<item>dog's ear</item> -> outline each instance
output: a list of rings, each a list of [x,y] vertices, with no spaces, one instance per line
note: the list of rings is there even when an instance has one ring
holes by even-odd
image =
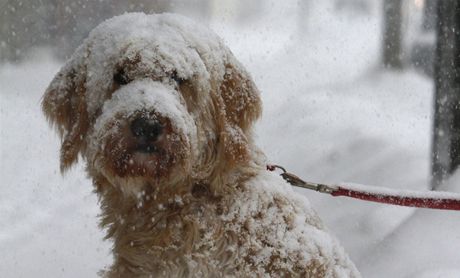
[[[60,159],[61,172],[67,170],[71,165],[77,161],[78,155],[84,146],[84,139],[89,126],[88,121],[88,113],[86,108],[85,91],[85,79],[84,68],[78,65],[67,64],[56,75],[45,92],[42,102],[42,109],[46,117],[51,124],[57,128],[62,141]]]
[[[227,63],[225,73],[220,88],[220,95],[223,105],[221,113],[224,113],[225,123],[222,127],[221,139],[223,143],[224,153],[227,158],[227,162],[231,161],[236,163],[247,160],[249,150],[250,130],[253,124],[261,114],[262,107],[258,89],[257,88],[249,75],[237,61],[232,61],[231,63]]]
[[[262,111],[262,107],[258,89],[257,88],[248,73],[236,62],[226,64],[226,69],[220,89],[222,98],[225,106],[226,116],[227,120],[233,125],[236,125],[244,131],[247,131],[260,116]]]

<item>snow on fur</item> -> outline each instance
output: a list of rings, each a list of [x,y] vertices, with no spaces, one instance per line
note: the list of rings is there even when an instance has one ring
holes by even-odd
[[[256,253],[253,257],[255,267],[266,264],[274,256],[279,256],[281,260],[300,259],[300,264],[308,268],[309,263],[315,261],[322,265],[328,266],[324,277],[356,277],[358,272],[335,238],[331,236],[320,220],[307,199],[294,192],[291,186],[284,181],[280,176],[264,170],[248,182],[248,191],[235,196],[235,201],[230,208],[228,215],[224,216],[224,220],[231,220],[230,228],[239,235],[244,237],[245,233],[261,235],[259,241],[253,240],[249,246],[242,246],[241,255],[245,256],[249,253]],[[290,218],[290,225],[286,227],[286,218]],[[268,205],[274,203],[278,205],[272,206]]]
[[[173,126],[177,131],[188,135],[187,138],[196,138],[196,127],[193,120],[186,110],[184,101],[180,94],[174,89],[157,82],[147,79],[132,82],[128,85],[122,87],[113,94],[112,98],[103,105],[102,113],[96,122],[95,127],[96,132],[105,132],[105,125],[120,114],[127,118],[140,110],[150,111],[154,111],[160,115],[168,118],[172,122]]]
[[[87,74],[86,88],[89,101],[88,111],[91,116],[104,101],[104,92],[113,85],[113,69],[117,63],[121,63],[120,56],[124,59],[136,59],[135,55],[140,55],[141,66],[136,69],[146,76],[173,71],[181,78],[186,79],[193,77],[199,81],[201,86],[204,90],[209,90],[209,83],[210,75],[223,76],[225,69],[223,61],[228,51],[219,37],[205,28],[184,17],[170,14],[166,14],[151,16],[140,13],[132,13],[114,17],[104,22],[90,32],[89,36],[72,57],[70,61],[77,61],[76,57],[84,57]],[[207,68],[206,65],[214,65],[214,68]]]

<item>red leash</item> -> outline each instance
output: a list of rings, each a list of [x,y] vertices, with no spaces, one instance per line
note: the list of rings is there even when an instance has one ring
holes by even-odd
[[[372,187],[361,185],[344,185],[334,186],[325,184],[306,182],[295,175],[287,172],[283,167],[276,165],[267,165],[267,170],[271,171],[275,171],[277,168],[282,170],[281,176],[289,183],[294,186],[305,188],[334,196],[344,196],[362,200],[388,204],[412,207],[449,210],[460,210],[460,194],[435,191],[424,192],[410,191],[401,191],[384,188]]]

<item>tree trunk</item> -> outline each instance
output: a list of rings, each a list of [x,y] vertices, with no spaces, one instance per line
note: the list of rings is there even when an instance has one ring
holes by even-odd
[[[425,0],[425,4],[424,8],[422,28],[424,32],[434,31],[436,27],[437,17],[437,8],[436,10],[438,0]]]
[[[384,10],[384,20],[383,43],[383,66],[394,69],[398,69],[402,68],[402,40],[401,36],[402,18],[402,0],[384,0],[383,8]]]
[[[460,2],[457,0],[443,0],[438,2],[437,46],[436,50],[435,67],[435,107],[432,158],[432,187],[435,188],[445,180],[460,164]]]

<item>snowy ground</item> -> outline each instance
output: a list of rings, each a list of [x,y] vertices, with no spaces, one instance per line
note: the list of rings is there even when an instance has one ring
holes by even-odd
[[[214,26],[252,73],[262,92],[265,114],[257,127],[257,141],[271,161],[282,165],[308,180],[327,182],[344,181],[400,188],[425,190],[428,186],[432,90],[431,81],[411,70],[394,73],[378,69],[380,23],[379,18],[360,15],[332,17],[331,9],[324,5],[311,12],[305,33],[297,33],[294,20],[283,21],[287,31],[257,32],[252,29],[227,29],[218,23]],[[58,140],[48,127],[39,109],[41,95],[61,63],[45,56],[20,65],[0,65],[0,178],[0,267],[3,277],[95,277],[97,270],[111,262],[110,243],[102,240],[103,234],[97,227],[97,197],[91,193],[91,185],[79,164],[62,179],[58,170]],[[365,203],[298,190],[309,198],[332,232],[337,235],[365,277],[460,277],[460,224],[458,212],[419,210]],[[444,190],[460,192],[459,174],[444,185]],[[283,12],[279,17],[290,17],[288,10]]]

